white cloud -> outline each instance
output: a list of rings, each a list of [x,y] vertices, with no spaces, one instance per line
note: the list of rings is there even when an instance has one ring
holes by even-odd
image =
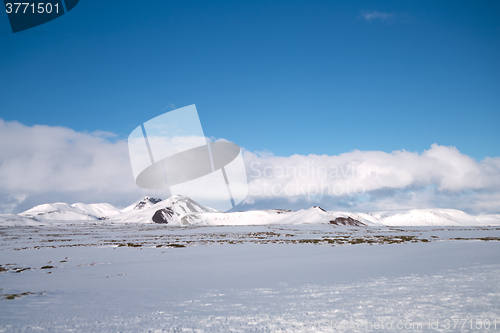
[[[433,145],[422,153],[402,151],[388,153],[379,151],[353,151],[335,156],[319,155],[295,155],[287,157],[274,156],[270,152],[258,153],[244,151],[250,193],[241,209],[259,208],[305,208],[316,204],[328,209],[344,209],[354,211],[368,211],[403,208],[454,208],[476,213],[484,212],[500,213],[500,157],[488,158],[478,161],[460,152],[454,147]],[[60,201],[69,203],[78,202],[108,202],[115,205],[124,206],[147,194],[165,198],[165,192],[145,190],[136,186],[132,173],[126,140],[110,140],[112,133],[81,133],[67,128],[38,125],[31,127],[15,122],[5,122],[0,119],[0,213],[18,212],[39,204]]]
[[[130,203],[146,193],[135,185],[131,170],[126,141],[120,140],[113,142],[108,139],[113,134],[100,132],[92,133],[81,133],[67,128],[38,125],[31,127],[15,122],[6,122],[0,119],[0,211],[4,213],[29,208],[33,205],[55,200],[68,202],[83,201],[95,202],[105,201],[120,205]]]
[[[403,12],[397,12],[391,13],[376,11],[361,11],[360,16],[359,14],[358,19],[363,19],[371,23],[376,21],[381,22],[388,24],[410,24],[415,22],[413,18],[407,13]]]
[[[247,164],[247,172],[250,194],[246,201],[249,206],[264,201],[279,201],[282,205],[284,199],[295,202],[294,206],[300,206],[307,202],[321,203],[330,209],[379,210],[405,208],[426,208],[435,207],[463,209],[472,212],[500,212],[500,158],[486,158],[478,162],[466,155],[462,154],[454,147],[440,146],[434,143],[431,148],[421,153],[398,151],[387,153],[379,151],[354,151],[336,156],[318,155],[294,155],[289,157],[261,156],[247,151],[244,156]]]
[[[176,108],[175,104],[174,104],[170,102],[165,106],[164,111],[167,110],[172,110]]]
[[[394,17],[394,13],[390,13],[375,11],[362,11],[360,15],[359,14],[359,18],[362,18],[370,22],[377,20],[385,21],[389,19]]]

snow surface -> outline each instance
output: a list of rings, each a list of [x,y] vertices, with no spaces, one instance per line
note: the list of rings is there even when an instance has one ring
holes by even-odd
[[[121,210],[108,204],[58,203],[37,206],[20,214],[0,215],[0,332],[348,332],[500,331],[500,215],[472,215],[449,209],[400,210],[368,213],[328,212],[318,207],[297,211],[275,210],[223,213],[200,205],[186,197],[176,196],[163,201],[147,196]],[[367,226],[338,226],[328,223],[338,217],[349,217],[362,222]],[[152,215],[160,209],[170,212],[168,224],[153,224]]]
[[[312,224],[257,226],[190,226],[182,228],[160,224],[128,223],[100,220],[92,222],[79,221],[31,226],[0,226],[0,332],[330,332],[461,331],[500,331],[500,227],[341,227],[325,224]],[[472,319],[474,325],[490,320],[490,330],[446,329],[446,319],[453,325],[453,319]],[[389,323],[394,327],[399,324],[417,328],[405,330],[388,328]],[[350,322],[358,325],[348,329],[344,328]]]

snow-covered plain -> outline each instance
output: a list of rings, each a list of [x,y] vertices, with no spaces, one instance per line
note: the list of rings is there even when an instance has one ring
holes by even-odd
[[[428,331],[429,321],[440,324],[438,331],[449,332],[445,327],[448,319],[453,327],[454,319],[473,319],[473,325],[490,321],[492,332],[495,321],[500,331],[500,227],[425,227],[399,228],[379,226],[357,227],[307,224],[301,225],[175,227],[166,225],[101,221],[93,223],[79,221],[40,226],[10,226],[1,229],[0,320],[0,332],[35,331],[60,332],[212,332],[223,331],[250,332],[321,332],[344,331],[395,331],[397,325],[413,325],[416,331]],[[352,329],[344,329],[350,320]]]
[[[165,203],[143,200],[119,212],[101,204],[88,207],[84,205],[51,206],[14,216],[0,224],[0,332],[328,332],[465,331],[500,332],[500,226],[407,226],[399,227],[371,224],[364,226],[339,226],[328,223],[329,213],[316,208],[299,212],[306,217],[319,216],[315,223],[299,219],[256,225],[155,224],[142,220],[127,222],[122,215],[151,217],[151,212],[167,207]],[[169,205],[177,218],[191,214],[225,216],[177,197],[177,205]],[[78,209],[79,220],[45,219],[62,207],[64,212]],[[94,217],[104,211],[109,216],[114,210],[118,219],[82,219],[81,210]],[[285,211],[252,212],[254,218],[290,214]]]

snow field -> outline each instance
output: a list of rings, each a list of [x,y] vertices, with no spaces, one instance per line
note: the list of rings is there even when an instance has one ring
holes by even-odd
[[[500,245],[498,228],[441,228],[335,227],[327,225],[258,226],[177,228],[159,225],[129,224],[106,225],[102,224],[75,223],[37,227],[10,227],[1,229],[0,263],[5,270],[0,274],[0,332],[42,331],[53,332],[322,332],[348,331],[359,332],[373,331],[396,332],[398,323],[414,326],[406,331],[429,331],[428,325],[438,323],[439,327],[432,331],[451,332],[446,328],[446,320],[461,319],[500,321]],[[410,236],[431,241],[420,242],[384,243],[379,244],[359,243],[331,244],[327,242],[280,243],[280,240],[295,238],[307,240],[339,236],[358,239],[368,235],[379,235],[402,239]],[[111,238],[140,246],[121,246],[105,243]],[[165,246],[173,241],[186,247]],[[343,326],[350,322],[359,324],[350,328]],[[72,239],[63,242],[57,238]]]

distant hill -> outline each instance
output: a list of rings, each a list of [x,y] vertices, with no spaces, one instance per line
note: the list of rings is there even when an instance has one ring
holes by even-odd
[[[80,203],[71,204],[63,203],[56,203],[39,205],[19,214],[6,214],[0,215],[0,224],[5,225],[35,225],[67,221],[95,221],[157,223],[182,226],[197,225],[255,225],[278,224],[297,224],[316,223],[338,225],[362,226],[366,225],[405,226],[479,226],[500,225],[500,214],[476,215],[470,215],[462,211],[451,209],[421,209],[399,210],[365,213],[358,213],[335,211],[327,211],[317,206],[297,211],[282,210],[278,209],[225,213],[201,205],[187,197],[177,195],[164,200],[147,196],[137,201],[124,209],[119,209],[107,203],[88,204]]]

